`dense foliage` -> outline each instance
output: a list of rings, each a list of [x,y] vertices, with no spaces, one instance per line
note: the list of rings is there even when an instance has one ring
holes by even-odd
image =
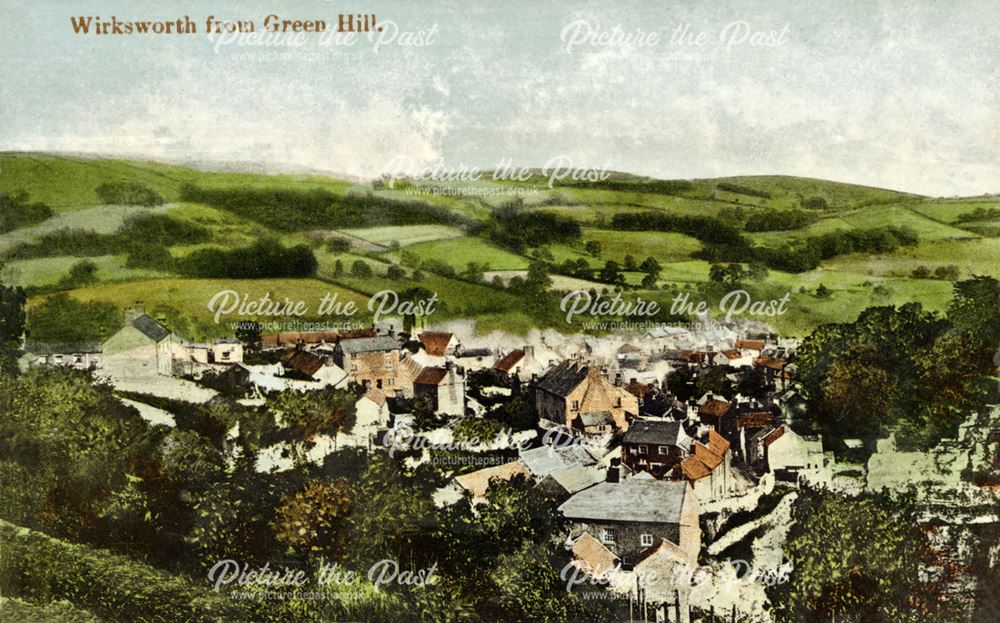
[[[805,489],[798,494],[792,510],[792,522],[785,553],[793,566],[786,583],[778,584],[768,589],[779,623],[804,621],[883,622],[929,623],[954,619],[946,604],[940,602],[941,587],[922,579],[922,569],[936,563],[926,535],[919,526],[917,509],[911,497],[891,497],[881,494],[865,494],[853,498],[828,492]]]
[[[154,190],[141,182],[133,181],[117,181],[100,184],[96,189],[96,194],[104,204],[129,205],[137,205],[149,207],[160,205],[164,203],[163,197]]]
[[[444,224],[464,226],[469,224],[467,219],[445,208],[420,201],[398,201],[371,194],[336,194],[321,188],[302,190],[254,188],[206,188],[186,184],[181,190],[182,200],[207,204],[233,213],[279,231],[300,231],[313,228],[362,227],[385,225]]]
[[[28,194],[23,192],[12,196],[6,193],[0,193],[0,234],[19,228],[37,224],[51,217],[53,213],[49,206],[40,202],[30,203]]]
[[[197,250],[189,255],[176,261],[176,270],[182,274],[197,277],[254,278],[277,277],[304,277],[313,275],[317,267],[317,261],[311,249],[303,244],[287,247],[273,239],[264,239],[249,246],[229,250],[213,248]]]
[[[865,310],[854,323],[825,325],[816,329],[803,343],[797,354],[799,377],[810,400],[818,429],[834,437],[873,437],[883,426],[898,426],[898,440],[904,444],[923,448],[935,445],[940,438],[954,435],[963,417],[998,400],[993,357],[1000,348],[1000,283],[987,276],[956,283],[954,297],[945,319],[924,311],[916,302],[897,307],[876,307]]]

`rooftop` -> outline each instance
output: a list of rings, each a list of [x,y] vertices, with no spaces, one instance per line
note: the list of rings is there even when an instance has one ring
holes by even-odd
[[[619,483],[602,482],[577,493],[558,508],[569,519],[633,522],[669,523],[680,524],[681,512],[688,483],[681,481],[676,482],[630,479]]]
[[[388,336],[379,336],[375,337],[370,337],[346,339],[340,341],[339,346],[344,353],[351,354],[355,354],[369,352],[388,351],[397,350],[399,346],[395,338]]]

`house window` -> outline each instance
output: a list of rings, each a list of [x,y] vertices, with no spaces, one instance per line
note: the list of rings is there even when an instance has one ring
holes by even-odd
[[[358,368],[357,364],[351,364],[351,370],[352,372],[356,372],[358,369]]]
[[[669,454],[669,450],[667,446],[662,445],[658,447],[658,453],[661,455],[667,455]]]
[[[629,450],[629,454],[636,454],[637,450],[636,450],[635,446],[630,446],[628,452]]]
[[[572,403],[571,409],[574,411],[580,410],[579,409],[579,401],[574,400]]]
[[[649,547],[653,545],[653,534],[641,534],[640,539],[640,543],[642,547]]]
[[[393,364],[391,363],[387,363],[385,367],[388,372],[392,372],[393,368]]]
[[[621,397],[618,397],[616,400],[615,406],[617,407],[621,407],[622,405],[622,401]]]
[[[647,454],[648,450],[648,446],[644,444],[643,444],[639,446],[639,453],[642,454]]]
[[[389,378],[388,380],[387,378],[387,383],[389,386],[393,386],[394,384],[394,380],[393,378]]]
[[[603,528],[601,531],[601,542],[605,544],[615,544],[617,536],[617,530],[613,528]]]
[[[222,352],[222,359],[224,360],[228,360],[230,357],[230,353],[229,351],[226,351]]]

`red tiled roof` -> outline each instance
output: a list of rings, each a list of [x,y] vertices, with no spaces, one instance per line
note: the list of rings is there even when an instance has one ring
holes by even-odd
[[[785,361],[782,359],[777,359],[767,356],[761,356],[756,359],[754,363],[771,369],[778,370],[782,369],[785,365]]]
[[[423,332],[418,337],[424,349],[429,355],[436,356],[444,356],[446,350],[453,336],[453,333],[439,332]]]
[[[413,382],[416,385],[438,385],[447,375],[447,369],[438,367],[428,367],[423,369]]]
[[[291,368],[311,377],[325,364],[321,358],[302,350],[289,350],[282,355],[280,360],[283,366],[287,368]]]
[[[700,459],[696,456],[689,456],[680,463],[681,470],[688,479],[693,480],[697,480],[710,475],[711,469]]]
[[[585,532],[573,545],[572,551],[576,559],[577,567],[581,570],[595,577],[600,577],[615,566],[617,557],[593,536]]]
[[[699,415],[708,415],[716,419],[720,418],[727,413],[730,407],[730,403],[712,398],[699,407]]]
[[[699,443],[695,443],[695,457],[707,466],[710,470],[713,469],[722,463],[723,459],[707,447]]]
[[[735,348],[740,349],[740,348],[760,351],[764,349],[766,345],[765,341],[763,340],[737,339],[735,343]]]
[[[503,372],[508,372],[519,362],[525,357],[525,351],[521,349],[516,349],[506,355],[494,365],[494,369]]]
[[[714,430],[710,430],[708,439],[709,443],[708,446],[711,451],[719,456],[724,456],[725,452],[730,448],[730,442]]]
[[[779,427],[770,433],[764,438],[762,443],[765,448],[769,447],[771,444],[783,435],[785,431],[784,427]]]

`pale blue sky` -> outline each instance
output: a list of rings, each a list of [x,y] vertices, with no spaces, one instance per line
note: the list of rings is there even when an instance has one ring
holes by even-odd
[[[501,3],[356,1],[172,2],[170,8],[121,1],[45,2],[7,0],[7,17],[0,26],[0,150],[52,150],[137,155],[163,159],[271,162],[364,176],[377,176],[392,158],[489,168],[501,159],[536,167],[559,155],[577,162],[666,178],[776,173],[820,177],[940,195],[1000,192],[1000,104],[998,74],[1000,35],[993,26],[1000,1],[898,2],[799,0],[611,3],[514,1]],[[340,13],[372,13],[418,40],[420,31],[436,33],[423,47],[360,40],[324,46],[317,35],[307,35],[303,45],[218,45],[204,36],[97,36],[72,34],[70,15],[114,15],[123,20],[191,15],[201,30],[206,16],[251,18],[260,23],[266,15],[335,20]],[[626,34],[657,34],[656,45],[567,43],[572,32],[607,32],[617,26]],[[746,27],[781,45],[768,46],[720,40],[725,31],[739,38]],[[686,26],[692,36],[704,31],[705,45],[672,44],[671,33]]]

